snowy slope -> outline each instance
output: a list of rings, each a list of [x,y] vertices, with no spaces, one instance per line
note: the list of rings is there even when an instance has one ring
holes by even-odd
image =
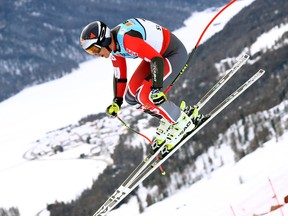
[[[56,201],[68,201],[75,198],[86,188],[91,186],[92,182],[105,167],[107,163],[106,161],[84,160],[62,160],[57,156],[57,160],[41,161],[28,161],[23,158],[23,154],[32,147],[34,141],[44,136],[47,132],[76,122],[81,118],[92,113],[102,112],[111,101],[112,97],[112,69],[110,61],[105,59],[96,59],[82,64],[78,70],[58,80],[27,89],[0,104],[0,207],[18,206],[22,216],[29,216],[34,215],[45,207],[49,203]],[[193,48],[204,26],[199,26],[199,19],[205,23],[218,11],[210,9],[201,13],[195,13],[185,23],[186,27],[174,32],[184,42],[188,51]],[[252,0],[238,1],[216,21],[222,24],[213,26],[206,34],[206,39],[222,28],[225,23],[243,7],[250,4]],[[136,67],[138,62],[129,63],[129,71]],[[200,200],[201,193],[193,199]],[[97,73],[101,73],[101,80],[97,77]],[[234,170],[232,165],[226,169]],[[193,189],[201,192],[202,188]],[[203,195],[209,198],[211,194]],[[205,181],[197,184],[204,185]],[[184,207],[190,203],[183,203]],[[184,190],[178,193],[185,193]],[[212,187],[208,185],[202,187]]]
[[[250,216],[270,211],[271,206],[284,203],[283,198],[288,195],[288,190],[287,186],[288,178],[288,173],[287,160],[288,148],[287,144],[288,138],[288,133],[277,142],[274,140],[265,143],[264,147],[247,156],[236,164],[227,164],[202,180],[194,184],[190,187],[184,188],[171,197],[167,198],[163,201],[155,204],[146,209],[143,214],[139,214],[134,196],[132,197],[128,205],[123,205],[118,209],[111,212],[111,216],[121,215],[130,216],[139,215],[144,216],[157,215],[157,212],[169,216],[175,215],[188,216],[194,215],[215,216]],[[281,214],[281,209],[276,210],[268,214],[269,216],[276,215],[288,215],[288,203],[282,210],[283,214]]]

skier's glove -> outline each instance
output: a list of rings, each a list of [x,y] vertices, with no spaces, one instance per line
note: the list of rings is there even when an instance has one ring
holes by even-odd
[[[166,95],[158,88],[152,88],[151,93],[151,98],[154,104],[158,106],[161,106],[167,99]]]
[[[123,102],[123,98],[114,98],[114,99],[111,105],[108,106],[106,110],[106,113],[109,117],[114,118],[116,117],[118,112],[120,109]]]

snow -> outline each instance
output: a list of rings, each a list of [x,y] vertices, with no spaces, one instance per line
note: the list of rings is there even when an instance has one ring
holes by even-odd
[[[288,23],[284,24],[279,25],[281,26],[276,26],[267,32],[263,33],[262,35],[258,37],[256,41],[252,44],[250,49],[251,55],[253,55],[260,51],[260,50],[265,52],[266,51],[273,48],[279,40],[284,34],[286,32],[288,32]],[[284,43],[288,43],[287,39]]]
[[[232,57],[228,57],[225,59],[221,59],[220,63],[215,63],[215,67],[219,73],[219,77],[225,74],[227,67],[226,69],[225,65],[232,65],[236,58],[237,59],[244,54],[248,54],[253,57],[255,54],[256,56],[257,57],[253,60],[248,60],[248,64],[253,64],[261,58],[262,57],[257,56],[258,53],[265,53],[266,51],[271,50],[271,49],[276,50],[282,47],[286,44],[288,44],[288,40],[282,38],[284,34],[288,32],[288,23],[281,23],[281,24],[274,27],[268,31],[260,35],[250,46],[251,47],[246,47],[244,48],[242,54],[241,52],[238,56]]]
[[[144,216],[156,215],[160,211],[162,215],[179,215],[183,216],[198,215],[213,216],[217,215],[221,216],[223,215],[244,216],[263,213],[269,211],[272,205],[277,205],[277,201],[274,197],[274,189],[280,204],[283,204],[283,198],[288,195],[287,183],[288,179],[288,171],[287,162],[288,146],[287,148],[288,133],[278,142],[272,140],[266,143],[263,148],[257,150],[244,158],[236,164],[232,164],[226,165],[215,171],[208,177],[194,184],[190,187],[184,188],[179,191],[174,195],[149,207],[141,214],[136,210],[128,206],[135,205],[132,197],[128,205],[122,205],[119,209],[112,211],[111,216],[118,215],[122,212],[126,212],[125,216],[139,215]],[[279,209],[268,215],[281,215]],[[281,210],[288,215],[288,207],[286,206]]]
[[[186,27],[175,31],[174,34],[178,36],[185,45],[187,50],[191,51],[195,46],[199,37],[200,37],[202,32],[206,26],[210,21],[217,13],[221,8],[209,8],[205,10],[200,12],[194,12],[191,17],[184,21],[184,24]],[[241,10],[245,7],[250,5],[254,0],[243,0],[241,1],[237,1],[230,6],[221,14],[216,19],[207,30],[204,35],[202,39],[200,45],[206,41],[213,35],[217,32],[221,31],[229,20]]]
[[[74,157],[75,151],[69,151],[62,155],[53,156],[50,160],[25,160],[23,156],[27,150],[31,148],[34,141],[44,136],[48,132],[76,122],[83,117],[93,113],[103,112],[111,101],[113,92],[112,85],[112,65],[108,59],[95,59],[81,64],[79,69],[60,79],[26,89],[0,104],[0,207],[9,208],[13,206],[18,207],[22,216],[32,216],[45,209],[47,204],[57,201],[68,202],[80,195],[83,190],[90,187],[92,183],[107,165],[107,161],[68,159]],[[272,179],[280,199],[288,192],[284,186],[287,181],[287,172],[284,161],[287,154],[287,148],[284,141],[288,139],[285,135],[280,142],[270,141],[265,147],[246,157],[239,163],[235,165],[228,165],[215,172],[208,178],[193,185],[189,188],[183,189],[173,196],[146,209],[142,216],[156,215],[159,209],[169,215],[191,215],[191,211],[196,215],[232,215],[230,206],[234,208],[237,215],[249,215],[245,213],[256,210],[266,211],[271,204],[276,203],[268,183],[268,177]],[[190,18],[185,21],[185,27],[174,32],[184,43],[188,51],[192,49],[204,28],[203,23],[207,23],[219,9],[215,8],[192,14]],[[206,33],[202,43],[218,31],[222,29],[226,22],[244,7],[251,4],[254,0],[245,0],[234,3],[230,8],[217,18],[216,22]],[[117,210],[112,212],[111,215],[139,215],[136,198],[131,196],[131,201]],[[129,61],[128,68],[130,74],[140,61]],[[48,212],[44,210],[40,216],[49,216]],[[245,183],[239,184],[240,175]],[[101,72],[101,79],[98,78]]]

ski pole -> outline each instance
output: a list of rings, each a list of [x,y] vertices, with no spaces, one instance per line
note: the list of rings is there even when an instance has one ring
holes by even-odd
[[[201,34],[195,46],[189,55],[187,60],[186,63],[177,76],[167,88],[164,93],[167,93],[171,88],[174,84],[179,78],[187,69],[189,66],[190,68],[190,63],[193,58],[200,43],[205,33],[210,26],[219,15],[227,8],[235,2],[237,1],[235,0],[231,0],[228,4],[223,7],[210,21],[206,26],[202,33]]]
[[[138,131],[135,130],[129,126],[117,115],[118,116],[116,116],[121,123],[129,130],[143,137],[144,138],[152,145],[152,141],[146,136]],[[161,172],[162,175],[166,175],[166,173],[162,166],[159,166],[159,168]]]

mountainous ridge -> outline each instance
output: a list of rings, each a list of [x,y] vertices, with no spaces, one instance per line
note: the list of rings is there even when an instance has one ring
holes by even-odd
[[[104,3],[100,0],[88,0],[80,1],[72,0],[68,3],[62,0],[58,1],[52,0],[48,2],[41,2],[34,0],[22,0],[12,1],[0,0],[0,40],[1,46],[0,51],[0,83],[1,87],[0,98],[0,102],[14,95],[26,87],[42,83],[59,78],[77,68],[80,63],[91,58],[84,53],[79,44],[79,38],[81,30],[85,25],[93,20],[98,19],[103,21],[112,27],[125,20],[132,17],[144,17],[158,22],[172,30],[183,25],[184,19],[190,16],[191,12],[223,3],[225,1],[221,0],[210,2],[202,0],[192,1],[182,1],[174,0],[166,1],[162,0],[158,1],[149,0],[142,2],[115,0]],[[163,8],[161,9],[171,16],[163,16],[158,8]]]
[[[229,112],[225,112],[224,115],[220,115],[198,135],[180,150],[178,154],[171,157],[168,168],[183,176],[180,181],[178,187],[186,181],[195,181],[202,176],[188,177],[184,175],[184,170],[188,169],[192,172],[196,170],[195,163],[198,156],[203,154],[209,150],[213,145],[218,146],[227,139],[231,141],[230,145],[237,161],[261,146],[261,144],[271,138],[276,132],[270,131],[271,124],[263,124],[267,118],[262,120],[249,116],[256,112],[264,112],[280,103],[287,98],[285,87],[279,84],[279,79],[274,77],[283,77],[280,83],[286,83],[287,66],[287,45],[285,36],[278,41],[282,45],[276,49],[272,49],[261,51],[251,56],[251,61],[246,65],[241,70],[230,83],[226,85],[219,97],[213,98],[205,110],[210,108],[233,90],[237,84],[248,78],[253,71],[264,68],[268,73],[245,94],[238,100],[229,107]],[[185,91],[181,90],[183,87],[181,82],[176,83],[173,92],[170,96],[172,100],[180,102],[179,100],[185,98],[192,98],[196,101],[201,94],[197,88],[200,83],[209,83],[209,85],[201,85],[201,92],[207,90],[217,79],[218,74],[215,73],[215,63],[232,56],[237,56],[252,45],[261,34],[268,31],[274,27],[283,23],[287,22],[284,8],[288,4],[280,0],[277,2],[264,2],[256,1],[250,6],[244,9],[231,20],[220,33],[218,33],[209,40],[202,46],[200,46],[193,67],[193,71],[205,71],[205,75],[194,73],[193,80],[190,73],[185,73],[181,79],[185,80],[185,86],[189,86]],[[144,187],[158,186],[159,195],[149,196],[150,203],[156,202],[168,196],[170,190],[168,186],[170,180],[164,179],[153,173],[149,181],[143,183]],[[60,206],[67,208],[70,214],[75,211],[79,213],[84,209],[76,210],[77,203],[73,201],[73,205],[54,205],[51,211],[51,216],[58,216],[56,209]],[[96,196],[98,186],[94,188],[96,190],[89,195],[89,189],[85,193],[85,199],[94,199],[94,208],[96,202],[104,202],[105,198]],[[253,120],[246,126],[242,126],[241,133],[234,129],[239,127],[242,123],[233,124],[238,121],[247,123],[249,118]],[[250,136],[251,128],[259,124],[265,126],[254,130],[258,134],[253,137]],[[205,166],[208,172],[214,169],[211,160],[208,156],[208,162]],[[274,11],[278,11],[277,16],[269,17]],[[228,129],[227,135],[217,137]],[[275,61],[271,61],[271,56],[274,56]],[[278,89],[271,91],[267,89],[275,89],[275,85]],[[264,18],[255,19],[259,15]],[[284,123],[283,129],[288,130]],[[153,118],[149,122],[153,124]],[[190,164],[186,167],[182,164]],[[123,178],[123,176],[117,176],[117,178]],[[263,91],[268,92],[263,95]],[[83,208],[83,202],[80,206]],[[117,169],[117,173],[121,170]],[[94,185],[98,185],[96,181]],[[254,101],[253,106],[251,101]],[[244,137],[238,135],[242,134]]]
[[[230,140],[241,140],[239,141],[235,141],[237,148],[233,150],[240,153],[234,160],[237,160],[252,151],[253,151],[253,146],[251,149],[247,148],[247,144],[243,147],[238,145],[241,144],[243,140],[246,142],[247,140],[247,132],[244,132],[250,130],[252,126],[250,125],[256,125],[261,124],[266,121],[265,117],[260,121],[258,121],[262,123],[257,123],[257,120],[252,120],[252,122],[246,126],[246,129],[243,129],[244,133],[244,137],[237,137],[237,133],[234,134],[235,128],[241,127],[241,121],[247,123],[249,119],[254,119],[245,113],[251,113],[253,116],[254,110],[266,112],[264,111],[267,110],[267,107],[273,107],[281,102],[287,98],[286,90],[287,88],[287,84],[285,87],[285,83],[288,77],[284,75],[287,74],[287,58],[287,45],[284,43],[281,47],[275,50],[269,50],[264,53],[257,53],[257,55],[252,55],[252,61],[247,65],[241,71],[236,79],[239,79],[247,69],[249,72],[253,72],[255,68],[262,67],[265,69],[269,67],[267,71],[270,75],[264,79],[266,80],[261,80],[259,85],[254,89],[263,89],[263,85],[269,83],[267,87],[268,91],[264,93],[266,95],[261,99],[256,98],[255,103],[251,103],[252,99],[257,92],[252,91],[253,93],[250,98],[245,101],[245,106],[242,106],[243,104],[242,100],[238,102],[238,105],[236,109],[229,108],[229,112],[225,113],[224,119],[225,123],[223,127],[221,124],[224,118],[220,117],[220,119],[216,122],[211,125],[212,129],[220,125],[223,128],[218,131],[224,131],[228,129],[227,135],[224,135],[224,138],[222,140],[227,140],[227,137],[236,136],[236,137]],[[193,169],[196,158],[197,160],[197,155],[201,155],[210,149],[211,143],[214,143],[219,134],[216,130],[211,137],[207,137],[208,142],[204,142],[202,138],[205,132],[201,133],[201,135],[194,140],[190,142],[189,147],[185,147],[183,150],[179,151],[179,156],[175,156],[175,160],[169,162],[169,169],[179,171],[179,173],[187,173],[183,171],[186,169]],[[149,181],[145,186],[150,187],[153,185],[157,184],[161,190],[163,194],[157,194],[152,197],[147,198],[150,204],[163,198],[169,196],[170,193],[174,191],[173,189],[167,188],[167,184],[169,184],[170,180],[159,179],[159,175],[155,174],[155,179],[153,175],[153,180]],[[127,173],[119,173],[120,168],[124,168],[122,167],[113,166],[108,168],[105,173],[108,177],[112,175],[114,177],[124,178]],[[116,152],[113,157],[117,157],[119,154],[119,158],[116,159],[118,164],[122,164],[120,163],[127,159],[122,157],[124,156],[120,154],[122,151],[126,151],[130,153],[131,149],[125,147],[125,145],[119,145],[119,148],[116,149]],[[259,147],[259,142],[261,143],[262,141],[271,137],[275,135],[273,131],[265,129],[262,135],[261,134],[257,134],[261,139],[256,138],[256,143]],[[83,196],[87,198],[85,202],[81,201],[81,206],[85,206],[86,201],[90,204],[89,197],[93,195],[93,191],[91,194],[88,189],[87,191],[83,192]],[[237,108],[241,106],[241,113],[236,115],[235,120],[225,115],[233,111],[237,113]],[[58,204],[59,206],[53,204],[49,206],[51,211],[56,211],[55,208],[62,207],[67,210],[67,206],[63,203]],[[127,141],[135,138],[135,136],[131,137],[131,132],[129,135],[121,136],[121,143],[126,143]],[[191,167],[179,167],[176,161],[187,161],[187,159],[189,164],[192,164]],[[136,149],[135,151],[131,152],[131,156],[135,155],[139,157],[144,151],[140,149]],[[197,80],[197,85],[200,83],[199,80],[204,83],[206,79],[209,80],[209,73],[207,76],[200,78],[195,77]],[[183,179],[187,178],[191,183],[192,179],[198,179],[202,177],[188,177],[183,175]],[[181,83],[179,83],[179,87],[178,91],[174,91],[179,93],[179,97],[183,95],[181,91]],[[267,119],[272,118],[271,122],[277,120],[278,122],[279,116],[275,120],[273,114]],[[206,45],[200,48],[204,50],[209,49],[210,46]],[[137,158],[132,159],[128,160],[132,163],[136,163]],[[100,120],[105,114],[100,114],[96,119]],[[155,125],[154,120],[149,119],[150,125]],[[211,71],[220,73],[218,70],[212,67]],[[288,37],[284,35],[280,40],[284,41]],[[214,83],[215,78],[210,79],[210,85]],[[232,56],[236,56],[240,54],[237,50]],[[202,84],[201,88],[207,88],[210,86]],[[178,187],[181,187],[182,182],[186,182],[181,180],[180,179]],[[81,124],[87,122],[84,118],[81,120]],[[200,93],[198,89],[198,95],[201,96],[202,91],[206,92],[201,89]],[[247,46],[254,42],[257,37],[254,38]],[[232,86],[237,85],[238,82],[232,81],[233,85]],[[128,121],[132,126],[139,127],[129,121]],[[251,104],[257,104],[257,107],[251,107]],[[287,113],[287,108],[280,111]],[[275,61],[271,63],[271,55]],[[218,74],[213,74],[214,78],[220,75]],[[139,118],[147,118],[147,116],[139,116]],[[192,94],[191,98],[195,98],[195,94]],[[112,185],[118,187],[117,182]],[[271,29],[273,25],[272,24],[271,28],[267,28],[267,32]],[[74,202],[71,203],[77,205],[78,201]],[[256,10],[265,11],[262,8]],[[211,131],[211,129],[205,129],[205,131]],[[203,62],[206,63],[205,58],[203,58]],[[207,71],[210,71],[209,67],[207,67]],[[246,75],[243,77],[240,79],[245,79]],[[176,97],[175,95],[169,95],[172,97]],[[133,164],[131,164],[130,170],[131,168],[132,170]],[[286,4],[280,4],[284,7]],[[215,63],[211,63],[212,66],[216,64]],[[95,118],[93,115],[89,118]],[[285,126],[281,126],[280,128],[285,128]],[[216,103],[212,102],[211,106]],[[237,122],[236,125],[238,126],[234,126],[235,122]],[[224,46],[223,50],[227,50]],[[275,89],[276,85],[276,90],[274,91],[270,91]],[[118,173],[115,177],[114,173]],[[273,78],[271,83],[270,78]],[[94,207],[95,209],[95,204],[93,200]],[[249,75],[247,71],[247,78]],[[224,142],[220,140],[219,143]],[[96,190],[98,187],[94,186]],[[198,56],[199,52],[198,52],[196,58]],[[187,79],[191,81],[191,78]],[[277,96],[275,98],[275,92]],[[278,123],[274,125],[280,125]],[[129,171],[123,171],[128,173]],[[111,188],[108,190],[114,190]],[[73,209],[71,206],[71,212]],[[275,122],[270,124],[273,125]],[[210,162],[209,158],[207,161]],[[225,55],[225,60],[227,57]],[[263,94],[261,92],[258,94]],[[267,100],[267,98],[272,100]],[[232,133],[229,135],[230,131]],[[170,175],[175,175],[174,173]],[[102,178],[105,179],[105,176]],[[221,34],[219,37],[221,38]],[[209,166],[207,169],[209,170]],[[223,37],[226,38],[227,36]],[[220,53],[223,51],[221,50]],[[242,127],[245,128],[245,126]]]

